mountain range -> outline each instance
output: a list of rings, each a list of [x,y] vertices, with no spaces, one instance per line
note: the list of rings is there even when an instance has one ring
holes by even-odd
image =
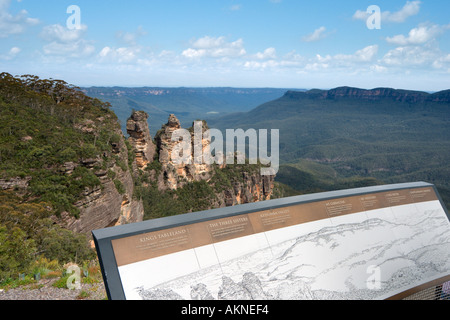
[[[194,120],[218,117],[233,112],[249,111],[263,103],[281,97],[289,89],[265,88],[234,88],[224,87],[198,88],[144,87],[137,88],[131,87],[88,87],[81,90],[87,95],[111,103],[112,109],[121,120],[122,127],[125,133],[125,122],[134,109],[144,111],[149,115],[149,124],[152,136],[166,122],[170,114],[175,114],[180,121],[182,126],[190,126]]]
[[[282,165],[277,175],[277,181],[283,182],[301,193],[343,188],[356,185],[403,182],[421,180],[436,184],[448,206],[450,198],[450,130],[450,90],[433,93],[385,88],[377,88],[370,90],[348,87],[341,87],[330,90],[288,91],[281,97],[265,103],[249,111],[231,114],[208,120],[209,126],[222,130],[229,128],[280,129],[280,161]]]

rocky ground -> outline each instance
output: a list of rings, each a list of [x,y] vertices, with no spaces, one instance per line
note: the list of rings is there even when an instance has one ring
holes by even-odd
[[[55,279],[41,279],[39,282],[24,286],[8,290],[4,289],[0,289],[0,300],[105,300],[107,297],[103,282],[91,284],[81,283],[81,289],[75,290],[70,290],[66,288],[58,288],[53,286]]]

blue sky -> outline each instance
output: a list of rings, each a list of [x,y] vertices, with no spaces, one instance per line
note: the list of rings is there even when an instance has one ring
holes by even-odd
[[[392,1],[370,0],[337,1],[261,0],[157,0],[116,0],[112,1],[96,0],[0,0],[0,70],[16,75],[34,74],[44,78],[62,79],[78,86],[221,86],[244,87],[319,88],[323,89],[346,85],[364,88],[387,87],[433,91],[450,89],[450,1],[425,0],[417,1],[396,0]],[[371,4],[380,7],[380,29],[369,29],[365,23],[369,17],[366,11]],[[79,28],[72,30],[66,21],[72,16],[66,9],[75,4],[80,10]]]

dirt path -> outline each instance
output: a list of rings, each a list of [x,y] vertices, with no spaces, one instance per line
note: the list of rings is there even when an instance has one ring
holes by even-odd
[[[103,282],[92,284],[81,284],[81,289],[77,290],[71,290],[64,288],[58,288],[51,285],[57,280],[51,279],[44,279],[36,283],[12,289],[6,290],[0,289],[0,300],[105,300],[107,297]]]

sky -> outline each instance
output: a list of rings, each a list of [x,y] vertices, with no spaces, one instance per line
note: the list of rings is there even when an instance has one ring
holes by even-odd
[[[0,0],[0,71],[15,75],[32,74],[44,78],[60,79],[77,86],[244,87],[267,87],[308,89],[315,88],[326,89],[342,86],[365,88],[385,87],[429,91],[450,90],[450,0],[423,0],[419,1],[393,0],[306,1],[296,0],[124,0]],[[373,5],[376,10],[367,11]]]

